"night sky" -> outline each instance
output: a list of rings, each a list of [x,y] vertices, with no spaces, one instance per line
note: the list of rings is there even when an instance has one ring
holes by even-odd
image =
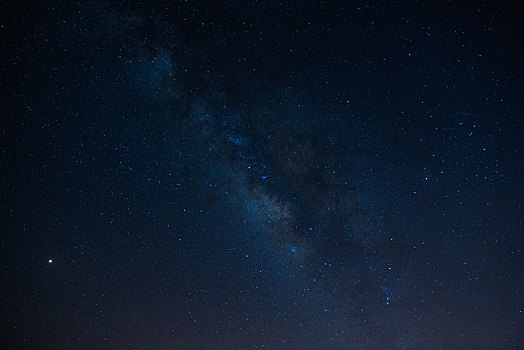
[[[150,1],[38,1],[2,1],[0,28],[0,158],[0,348],[9,349],[524,349],[524,153],[524,20],[516,2],[490,1]]]

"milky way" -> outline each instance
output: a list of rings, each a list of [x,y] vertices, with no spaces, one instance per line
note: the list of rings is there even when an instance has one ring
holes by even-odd
[[[523,329],[522,140],[522,21],[510,5],[489,4],[397,2],[329,3],[312,1],[283,3],[254,1],[87,2],[31,1],[2,5],[2,79],[1,231],[0,245],[3,287],[0,296],[1,342],[11,348],[147,349],[483,349],[524,347]]]

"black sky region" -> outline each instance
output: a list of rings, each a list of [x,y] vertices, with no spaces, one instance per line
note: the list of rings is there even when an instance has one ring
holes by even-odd
[[[6,349],[524,349],[523,177],[523,13],[514,1],[100,1],[2,1],[0,29],[0,106],[1,128],[0,189],[0,345]]]

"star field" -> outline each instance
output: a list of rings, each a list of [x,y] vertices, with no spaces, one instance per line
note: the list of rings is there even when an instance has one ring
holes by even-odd
[[[523,20],[512,2],[322,1],[279,2],[271,1],[75,1],[8,1],[0,6],[1,64],[0,77],[1,148],[0,165],[1,222],[0,251],[0,344],[9,349],[510,349],[523,348],[523,198]]]

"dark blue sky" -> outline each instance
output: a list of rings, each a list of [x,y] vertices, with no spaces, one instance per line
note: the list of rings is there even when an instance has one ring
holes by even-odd
[[[0,247],[0,341],[9,349],[347,349],[502,349],[523,347],[523,208],[523,20],[513,2],[473,2],[387,1],[355,2],[189,1],[131,2],[8,1],[1,5],[1,64]]]

